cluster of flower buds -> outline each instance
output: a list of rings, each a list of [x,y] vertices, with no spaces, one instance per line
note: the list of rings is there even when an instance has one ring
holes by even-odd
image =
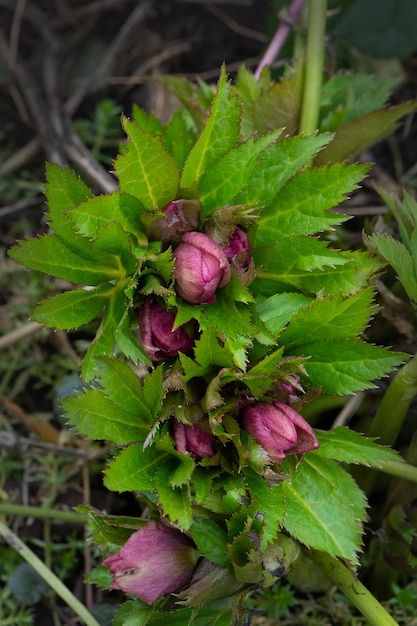
[[[149,239],[160,240],[165,248],[172,247],[174,263],[174,288],[180,298],[191,305],[209,305],[216,301],[216,291],[227,285],[233,273],[245,284],[254,274],[247,234],[242,228],[229,225],[235,222],[222,219],[214,220],[206,230],[211,236],[198,230],[200,207],[198,200],[175,200],[167,205],[160,216],[153,220],[148,227]],[[178,530],[152,520],[133,534],[118,552],[104,561],[113,577],[112,587],[137,596],[147,604],[151,604],[165,595],[177,591],[186,585],[193,585],[199,553],[189,538]],[[302,390],[299,376],[295,374],[280,385],[280,401],[245,402],[236,408],[236,417],[241,426],[263,450],[264,464],[279,464],[289,455],[298,455],[302,458],[305,453],[318,447],[318,442],[311,427],[290,405],[298,399],[297,392]],[[175,311],[167,308],[157,296],[145,296],[137,311],[143,349],[152,361],[160,362],[194,350],[197,323],[175,327]],[[171,430],[176,451],[188,455],[197,461],[214,456],[220,448],[216,437],[205,428],[204,416],[193,415],[193,423],[184,423],[173,416]],[[217,567],[207,561],[208,567]],[[222,576],[227,570],[222,568]]]

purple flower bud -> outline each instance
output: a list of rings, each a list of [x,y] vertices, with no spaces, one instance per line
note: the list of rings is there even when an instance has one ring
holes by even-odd
[[[188,454],[197,459],[201,459],[205,457],[209,457],[214,455],[213,445],[214,437],[202,429],[198,424],[188,425],[175,421],[174,426],[174,438],[177,451],[184,454]]]
[[[173,331],[175,316],[150,298],[147,298],[140,307],[138,313],[138,318],[143,348],[151,360],[158,361],[177,356],[178,352],[186,352],[192,349],[194,345],[194,341],[187,333],[184,327],[180,326]]]
[[[109,567],[109,572],[115,576],[111,587],[137,596],[144,602],[150,605],[167,594],[175,591],[189,582],[192,576],[199,555],[186,536],[179,531],[156,522],[151,521],[132,535],[117,553],[104,560],[103,564]]]
[[[150,240],[160,240],[167,244],[174,245],[174,246],[179,244],[183,235],[187,232],[191,231],[195,231],[198,226],[200,211],[200,204],[198,200],[187,200],[179,199],[171,202],[163,209],[164,215],[153,220],[149,226],[148,233]]]
[[[250,260],[250,249],[247,234],[241,228],[237,227],[233,232],[228,242],[228,246],[223,249],[224,253],[231,263],[238,267],[244,268],[248,267]]]
[[[272,461],[280,463],[287,456],[291,454],[299,454],[303,455],[308,451],[318,448],[318,442],[310,425],[293,409],[284,403],[275,401],[271,404],[265,403],[259,403],[245,408],[242,413],[244,427],[264,449]]]
[[[230,266],[226,256],[220,246],[208,236],[200,232],[190,232],[183,235],[181,244],[174,250],[175,266],[174,270],[176,281],[176,289],[179,296],[191,304],[210,304],[216,300],[215,291],[229,282],[231,274]]]

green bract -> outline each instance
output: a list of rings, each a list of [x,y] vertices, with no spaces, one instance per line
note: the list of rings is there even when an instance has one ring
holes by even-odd
[[[190,535],[205,561],[214,590],[206,597],[191,586],[184,602],[198,606],[214,600],[220,623],[230,623],[230,604],[221,599],[220,584],[237,591],[252,583],[270,585],[276,578],[265,564],[272,559],[286,567],[295,556],[288,546],[293,540],[356,564],[365,512],[365,499],[360,489],[338,461],[378,467],[380,461],[398,460],[397,454],[346,429],[317,433],[321,446],[301,459],[289,455],[279,467],[270,463],[264,451],[240,425],[239,414],[242,403],[280,399],[283,383],[297,381],[309,393],[350,394],[365,388],[403,362],[406,355],[367,343],[362,334],[374,310],[371,280],[382,264],[364,251],[342,251],[332,248],[325,233],[347,217],[332,211],[364,178],[369,166],[337,161],[353,154],[361,142],[342,150],[342,128],[309,136],[295,135],[301,81],[299,69],[279,83],[273,83],[265,70],[258,83],[244,67],[239,73],[236,87],[230,86],[223,68],[215,96],[206,86],[192,87],[186,82],[169,81],[186,106],[165,125],[139,109],[123,125],[129,139],[113,165],[121,190],[109,195],[95,196],[74,173],[48,164],[46,185],[51,233],[19,243],[10,253],[17,262],[74,283],[74,290],[51,297],[36,308],[32,317],[50,327],[73,329],[99,318],[95,337],[82,363],[84,380],[100,383],[63,402],[70,423],[87,438],[110,441],[122,448],[105,472],[105,484],[110,490],[137,492],[149,507],[151,518],[162,516]],[[175,291],[172,249],[160,241],[149,241],[149,223],[162,216],[165,205],[177,199],[197,200],[201,208],[199,228],[225,246],[237,225],[248,233],[252,262],[245,268],[232,265],[232,276],[210,305],[192,305],[182,301]],[[176,326],[191,323],[195,333],[194,349],[151,368],[151,362],[141,344],[136,311],[145,297],[155,298],[176,315]],[[200,461],[177,451],[172,433],[173,419],[187,425],[198,424],[216,438],[216,454]],[[99,540],[112,546],[127,539],[123,522],[91,512]],[[400,244],[379,236],[370,243],[387,261],[397,255],[400,275],[412,267],[406,249],[396,250]],[[116,623],[148,609],[136,602],[123,607]],[[141,381],[134,368],[139,361],[150,368]],[[188,620],[197,614],[181,607],[176,618]],[[167,619],[162,607],[149,624]],[[404,108],[390,115],[390,124],[406,112]],[[357,122],[347,110],[346,125]],[[303,399],[300,394],[295,409],[302,411]],[[411,248],[415,240],[413,228],[409,232]],[[198,616],[204,619],[206,609],[199,607]],[[335,84],[328,94],[330,100],[337,91]],[[416,300],[414,287],[410,286],[410,296]]]

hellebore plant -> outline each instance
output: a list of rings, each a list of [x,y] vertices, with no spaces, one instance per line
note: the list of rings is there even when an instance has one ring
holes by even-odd
[[[367,343],[363,335],[374,310],[373,277],[383,264],[366,250],[339,250],[332,247],[326,233],[347,217],[332,211],[365,177],[370,166],[345,162],[381,133],[381,116],[355,120],[353,111],[339,128],[326,109],[314,126],[302,121],[302,62],[276,84],[265,67],[257,79],[242,66],[232,87],[223,68],[215,93],[206,85],[166,79],[185,105],[164,125],[137,107],[123,123],[128,139],[113,164],[120,191],[97,197],[75,173],[51,164],[47,165],[48,234],[19,243],[10,253],[19,263],[74,283],[77,288],[56,295],[37,305],[32,318],[57,329],[73,329],[98,319],[96,335],[84,357],[81,374],[92,386],[62,402],[71,425],[86,438],[111,442],[116,457],[109,461],[104,480],[109,491],[132,492],[147,506],[148,520],[107,516],[91,509],[87,511],[109,556],[103,560],[109,571],[109,585],[130,595],[115,619],[116,626],[127,623],[160,624],[173,611],[177,625],[221,615],[221,624],[241,623],[244,599],[253,587],[269,586],[309,555],[356,601],[355,579],[351,572],[357,567],[367,500],[345,466],[354,463],[376,468],[402,460],[396,452],[341,426],[330,431],[313,430],[302,414],[307,401],[321,394],[355,394],[403,363],[407,355]],[[386,133],[412,106],[392,108],[384,121]],[[377,606],[373,624],[391,624]],[[353,134],[348,125],[354,122],[365,131]],[[140,362],[147,367],[142,377],[135,366]]]

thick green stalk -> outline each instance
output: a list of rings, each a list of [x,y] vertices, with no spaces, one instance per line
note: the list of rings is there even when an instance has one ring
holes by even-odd
[[[91,614],[86,608],[55,575],[20,539],[15,533],[13,533],[0,519],[0,534],[11,547],[17,551],[66,603],[80,618],[86,626],[100,626]]]
[[[61,521],[71,523],[84,525],[87,521],[87,516],[76,512],[59,510],[51,508],[29,506],[12,504],[5,502],[7,503],[0,503],[0,515],[11,515],[51,520]]]
[[[368,621],[370,626],[398,626],[397,622],[393,619],[385,609],[370,592],[355,576],[347,566],[341,561],[333,557],[326,553],[310,550],[309,555],[325,572],[328,576],[339,588],[350,601]]]
[[[417,466],[412,465],[408,463],[399,462],[393,461],[381,461],[380,464],[379,470],[392,476],[407,480],[411,482],[417,483]]]
[[[325,34],[326,16],[326,8],[327,4],[326,0],[310,0],[308,7],[308,27],[304,86],[299,134],[309,134],[314,133],[317,129],[319,117],[320,99],[324,59]]]
[[[417,355],[416,355],[400,369],[392,380],[368,429],[365,434],[371,437],[377,437],[379,443],[392,446],[394,445],[400,432],[411,403],[417,392]],[[367,495],[372,491],[377,475],[375,471],[362,468],[361,472],[353,472],[358,484]],[[412,470],[406,476],[398,473],[394,475],[414,481]],[[391,470],[386,473],[393,473]]]
[[[386,445],[394,445],[409,409],[412,400],[417,393],[417,354],[412,359],[403,366],[397,373],[391,382],[370,425],[367,436],[378,437],[379,442]]]

